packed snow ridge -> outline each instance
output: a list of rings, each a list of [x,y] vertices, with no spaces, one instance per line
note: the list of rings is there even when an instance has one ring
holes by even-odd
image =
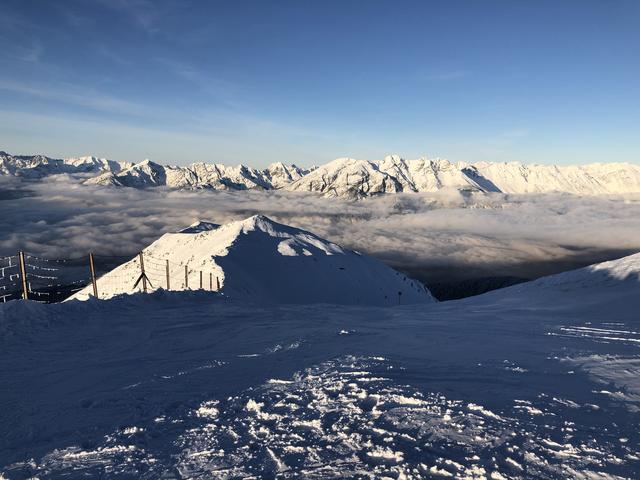
[[[303,230],[277,223],[261,214],[220,226],[209,222],[199,222],[176,233],[167,233],[142,251],[148,291],[160,288],[172,290],[212,290],[220,292],[229,298],[258,303],[305,304],[317,303],[390,306],[401,304],[429,303],[436,301],[420,282],[412,280],[371,257],[341,247]],[[140,260],[137,256],[97,280],[98,298],[110,298],[117,295],[139,292],[143,289]],[[85,300],[94,292],[89,285],[71,298]]]
[[[13,156],[0,151],[0,174],[36,178],[61,173],[91,175],[82,179],[85,184],[135,188],[164,187],[180,189],[246,190],[251,189],[266,190],[281,189],[300,192],[314,192],[329,197],[360,198],[387,193],[410,192],[433,192],[445,188],[486,192],[498,192],[515,194],[561,192],[584,195],[640,193],[640,166],[627,163],[596,163],[582,166],[524,165],[518,162],[502,163],[485,162],[471,163],[424,158],[406,160],[397,155],[391,155],[380,161],[357,160],[350,158],[341,158],[316,168],[305,169],[277,162],[262,170],[241,165],[233,167],[220,164],[195,163],[189,166],[164,166],[148,160],[135,164],[86,157],[57,160],[42,156]]]

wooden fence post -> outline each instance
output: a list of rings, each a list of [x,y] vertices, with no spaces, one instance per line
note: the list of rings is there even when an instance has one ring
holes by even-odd
[[[200,272],[200,289],[203,289],[203,273],[201,269]]]
[[[97,282],[96,278],[93,253],[89,253],[89,258],[91,277],[93,288],[94,298],[98,298]]]
[[[167,290],[170,290],[170,272],[169,265],[169,261],[167,258],[166,263],[166,282]]]
[[[142,250],[139,254],[140,265],[141,269],[141,277],[143,286],[143,290],[146,294],[147,292],[147,278],[145,272],[143,254]]]
[[[188,289],[188,265],[185,265],[185,289]]]
[[[210,290],[214,290],[213,289],[212,274],[210,271],[209,278]]]
[[[216,288],[217,286],[216,290],[219,291],[220,289],[220,284],[219,279],[216,275]]]
[[[28,293],[26,273],[25,257],[24,252],[20,251],[19,254],[20,273],[22,281],[23,299],[28,300]]]

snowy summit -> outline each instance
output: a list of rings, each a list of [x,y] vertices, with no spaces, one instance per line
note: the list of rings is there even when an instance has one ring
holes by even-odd
[[[207,222],[199,222],[176,233],[167,233],[143,250],[143,258],[149,291],[160,288],[172,290],[216,290],[233,299],[248,301],[289,304],[303,304],[318,303],[388,306],[402,304],[430,303],[436,301],[420,282],[412,280],[371,257],[341,247],[306,231],[278,223],[262,215],[255,215],[244,220],[232,222],[221,226]],[[142,282],[137,282],[141,274],[139,256],[97,279],[98,295],[102,299],[142,291]],[[71,298],[85,300],[93,293],[89,285]]]

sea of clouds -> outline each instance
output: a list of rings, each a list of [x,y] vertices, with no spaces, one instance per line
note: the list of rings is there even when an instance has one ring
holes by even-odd
[[[144,190],[125,188],[83,186],[69,176],[57,175],[35,183],[28,183],[15,178],[0,177],[0,255],[9,255],[21,250],[47,257],[77,257],[90,251],[105,255],[125,255],[135,253],[165,232],[178,230],[200,219],[223,223],[261,213],[277,221],[305,229],[344,246],[370,254],[427,282],[499,276],[531,278],[640,251],[640,195],[630,196],[583,197],[566,194],[527,195],[483,194],[463,194],[457,191],[442,191],[430,194],[394,194],[358,201],[325,198],[312,194],[281,192],[174,191],[160,188]]]

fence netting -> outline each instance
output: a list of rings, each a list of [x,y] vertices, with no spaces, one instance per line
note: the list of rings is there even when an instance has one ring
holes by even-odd
[[[0,301],[5,302],[12,299],[21,298],[21,288],[20,284],[21,280],[18,259],[18,255],[14,256],[10,256],[0,257]]]
[[[22,267],[20,254],[11,256],[0,257],[0,302],[5,302],[26,297],[30,300],[47,303],[60,302],[76,294],[83,299],[94,296],[94,278],[98,298],[110,298],[119,294],[139,292],[153,292],[159,289],[172,290],[193,290],[200,289],[216,291],[220,289],[219,271],[201,266],[191,265],[187,262],[172,262],[150,254],[117,256],[112,256],[93,254],[93,277],[90,256],[86,255],[74,258],[47,258],[24,253],[22,257],[25,263]]]

